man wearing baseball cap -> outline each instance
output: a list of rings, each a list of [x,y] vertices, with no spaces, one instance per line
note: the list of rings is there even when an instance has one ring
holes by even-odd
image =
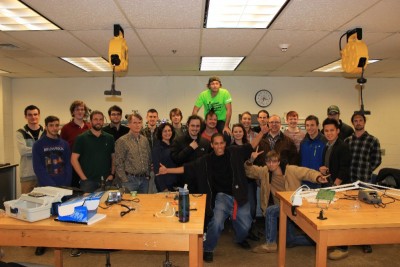
[[[338,106],[334,105],[332,105],[328,107],[327,112],[328,118],[333,119],[335,119],[339,124],[339,128],[340,132],[338,138],[344,141],[347,137],[351,136],[354,132],[353,128],[343,122],[339,119],[340,115],[340,111]]]

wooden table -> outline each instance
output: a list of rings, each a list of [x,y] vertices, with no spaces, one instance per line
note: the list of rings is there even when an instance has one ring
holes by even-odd
[[[360,202],[360,208],[355,210],[353,207],[357,200],[347,200],[341,199],[336,202],[331,204],[325,212],[326,221],[317,219],[320,209],[315,204],[311,204],[304,200],[302,206],[297,208],[297,216],[292,215],[290,198],[293,192],[278,192],[277,195],[280,200],[279,243],[278,267],[285,267],[286,242],[286,234],[287,216],[291,219],[311,238],[316,242],[316,267],[326,266],[327,262],[327,250],[328,246],[349,245],[382,244],[393,244],[400,243],[400,201],[389,204],[384,208],[376,208],[372,205]],[[358,191],[352,191],[346,193],[357,196]],[[343,193],[336,193],[336,197],[344,197]],[[391,201],[389,198],[383,198],[384,203]]]
[[[0,246],[18,246],[51,247],[55,248],[55,263],[57,267],[62,266],[62,248],[69,248],[118,249],[125,250],[175,251],[189,251],[189,266],[203,266],[203,231],[206,199],[205,195],[198,197],[190,196],[191,209],[196,207],[197,211],[191,211],[189,223],[180,223],[177,217],[158,217],[154,215],[165,207],[166,202],[170,202],[177,210],[177,201],[173,201],[173,195],[159,194],[151,194],[147,195],[137,195],[140,200],[138,211],[127,213],[124,217],[120,217],[120,212],[127,209],[117,205],[105,210],[99,208],[98,212],[107,214],[106,218],[90,226],[86,225],[57,222],[51,218],[32,223],[26,222],[5,216],[0,218]],[[129,206],[137,205],[130,202],[122,201]],[[131,198],[128,194],[123,198]]]

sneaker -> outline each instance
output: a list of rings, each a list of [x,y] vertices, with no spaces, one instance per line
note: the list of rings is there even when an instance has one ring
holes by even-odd
[[[35,255],[38,256],[40,256],[44,254],[46,249],[45,247],[37,247],[35,251]]]
[[[343,259],[347,257],[349,253],[348,250],[344,250],[336,248],[333,251],[328,254],[328,258],[331,260],[339,260]]]
[[[262,253],[260,254],[267,253],[273,253],[277,252],[277,243],[265,243],[263,244],[258,246],[252,249],[252,252],[257,253]]]
[[[213,262],[213,252],[208,252],[204,251],[203,254],[203,259],[204,261],[209,263]]]
[[[78,249],[71,249],[70,254],[71,257],[79,257],[81,255],[81,251]]]
[[[363,252],[366,253],[372,253],[372,247],[369,245],[362,245]]]
[[[245,240],[236,244],[238,245],[242,248],[247,250],[251,249],[251,247],[249,243]]]

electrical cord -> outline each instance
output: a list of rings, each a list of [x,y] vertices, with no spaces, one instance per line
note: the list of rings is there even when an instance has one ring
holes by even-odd
[[[124,204],[118,204],[121,206],[125,208],[127,208],[127,209],[126,211],[122,211],[120,212],[120,216],[122,217],[131,212],[131,211],[135,211],[135,208],[132,208]]]

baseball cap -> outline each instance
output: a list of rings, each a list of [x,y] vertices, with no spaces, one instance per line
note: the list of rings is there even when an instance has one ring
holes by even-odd
[[[339,107],[335,105],[332,105],[328,107],[327,112],[328,115],[333,113],[337,114],[341,114],[340,113]]]

